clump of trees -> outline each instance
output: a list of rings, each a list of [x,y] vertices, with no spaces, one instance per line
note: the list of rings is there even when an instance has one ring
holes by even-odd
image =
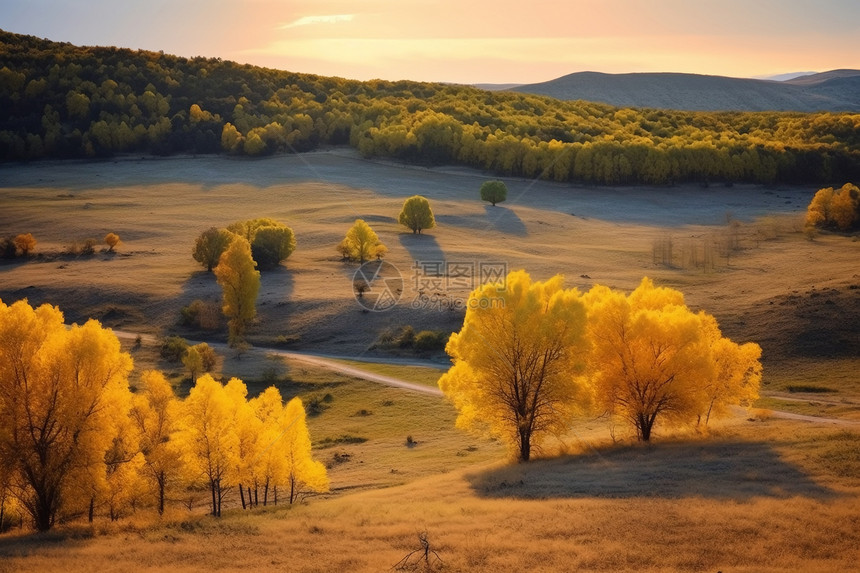
[[[199,376],[186,399],[180,400],[161,372],[143,372],[137,393],[131,393],[127,379],[133,365],[129,355],[121,351],[118,339],[95,320],[66,329],[60,310],[47,304],[34,309],[24,300],[8,306],[0,302],[0,513],[23,512],[31,518],[36,529],[46,532],[61,520],[103,514],[115,520],[146,504],[164,511],[167,500],[204,486],[212,496],[211,514],[219,516],[224,499],[238,490],[244,508],[284,500],[293,503],[309,492],[329,489],[325,466],[313,459],[304,406],[298,397],[285,404],[273,386],[250,400],[244,382],[235,378],[222,385],[207,374]]]
[[[435,83],[370,81],[364,82],[248,66],[212,58],[183,58],[150,51],[76,46],[0,31],[0,160],[107,156],[124,152],[177,153],[225,153],[257,156],[311,150],[321,145],[351,145],[366,157],[381,156],[425,164],[455,163],[510,176],[605,184],[670,184],[680,182],[822,182],[860,178],[855,113],[707,112],[615,108],[609,105]]]
[[[483,182],[480,188],[480,196],[482,201],[490,202],[494,206],[498,203],[506,201],[507,196],[507,187],[504,182],[497,180]]]
[[[843,232],[851,231],[860,228],[860,190],[855,184],[847,183],[837,190],[830,187],[821,189],[817,191],[807,209],[805,221],[805,230],[808,235],[813,235],[816,229],[831,229]]]
[[[606,414],[632,427],[640,441],[650,441],[655,426],[706,425],[712,417],[724,415],[731,404],[749,404],[757,398],[761,376],[760,347],[753,343],[738,345],[722,335],[713,316],[687,308],[679,291],[654,285],[647,277],[630,295],[597,285],[585,294],[563,288],[561,275],[545,282],[533,282],[525,271],[510,272],[503,284],[485,284],[471,293],[462,329],[451,336],[446,348],[454,364],[439,380],[439,386],[458,410],[457,426],[467,428],[484,427],[507,443],[516,459],[525,461],[546,436],[564,433],[576,413]]]
[[[381,259],[387,253],[387,249],[370,226],[363,219],[357,219],[337,248],[337,250],[345,260],[357,260],[361,263],[374,258]]]
[[[253,259],[260,270],[270,270],[275,268],[292,254],[296,247],[295,237],[291,228],[280,222],[270,218],[259,218],[234,222],[224,229],[212,227],[202,232],[196,240],[192,252],[193,258],[211,271],[219,262],[221,255],[226,251],[235,236],[243,237],[250,245]]]
[[[413,234],[420,234],[423,230],[435,227],[435,219],[429,202],[424,196],[416,195],[405,200],[398,218],[399,223],[412,230]]]
[[[270,218],[259,218],[235,222],[228,226],[227,230],[246,239],[250,243],[253,259],[261,270],[267,270],[275,268],[283,261],[290,256],[295,249],[296,243],[292,229],[282,223]]]

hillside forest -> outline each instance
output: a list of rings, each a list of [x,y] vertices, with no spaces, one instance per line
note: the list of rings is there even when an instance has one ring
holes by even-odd
[[[129,153],[263,155],[311,151],[321,146],[350,145],[366,157],[380,157],[430,165],[457,164],[485,170],[499,175],[596,184],[669,184],[685,182],[827,183],[860,179],[860,113],[692,112],[649,109],[626,109],[582,101],[565,101],[511,92],[492,92],[461,85],[377,80],[364,82],[256,67],[214,58],[188,58],[109,47],[82,47],[0,31],[0,160],[15,161],[48,158],[103,158]]]

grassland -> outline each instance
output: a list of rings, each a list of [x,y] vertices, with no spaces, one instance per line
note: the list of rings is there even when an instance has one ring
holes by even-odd
[[[252,340],[258,348],[240,358],[223,351],[217,374],[246,379],[252,394],[272,383],[319,409],[308,419],[317,456],[329,466],[333,492],[290,508],[278,506],[248,513],[232,508],[220,522],[175,505],[162,521],[145,511],[118,523],[68,524],[45,536],[15,530],[0,537],[0,571],[389,570],[409,552],[420,548],[417,534],[425,530],[446,571],[543,570],[646,571],[850,571],[860,559],[860,413],[860,367],[859,241],[831,235],[808,241],[799,232],[798,215],[815,188],[583,188],[510,180],[508,203],[492,208],[477,201],[482,174],[466,170],[431,170],[370,163],[332,152],[252,161],[217,159],[126,160],[108,163],[55,163],[0,167],[0,228],[6,234],[31,231],[39,241],[34,259],[0,264],[0,299],[57,303],[71,322],[95,316],[108,326],[156,337],[171,333],[219,342],[224,331],[190,331],[177,325],[180,309],[195,299],[218,301],[218,285],[189,256],[198,232],[248,217],[273,216],[295,230],[299,246],[283,268],[264,275]],[[410,324],[417,330],[457,330],[463,314],[444,305],[414,308],[413,261],[502,262],[543,279],[562,271],[570,284],[584,289],[596,282],[630,290],[644,275],[684,291],[689,305],[714,314],[730,338],[762,344],[765,373],[761,412],[720,422],[706,435],[659,432],[654,446],[638,447],[617,427],[614,442],[605,419],[585,420],[545,451],[546,458],[524,466],[508,465],[501,445],[454,429],[455,411],[438,397],[379,385],[277,355],[273,349],[280,334],[299,337],[288,349],[361,358],[344,364],[430,386],[438,370],[384,362],[389,356],[370,348],[383,330]],[[387,313],[362,312],[350,291],[355,265],[342,262],[333,248],[358,216],[372,224],[404,277],[402,303]],[[404,198],[417,192],[431,198],[439,227],[418,238],[398,228],[394,219]],[[707,270],[684,264],[681,251],[737,233],[739,248]],[[110,230],[123,238],[117,253],[75,258],[62,253],[71,241],[103,236]],[[126,339],[138,370],[163,368],[183,388],[182,369],[159,361],[154,338],[137,347]],[[656,264],[652,245],[672,236],[676,257],[672,265]],[[813,423],[767,416],[770,409],[838,419]],[[446,284],[436,301],[467,296],[468,285]]]

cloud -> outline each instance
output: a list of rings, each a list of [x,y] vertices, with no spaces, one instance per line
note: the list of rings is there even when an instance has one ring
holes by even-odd
[[[340,14],[336,15],[328,15],[306,16],[300,18],[290,23],[279,26],[279,29],[287,29],[315,24],[332,24],[342,22],[348,22],[353,20],[355,14]]]

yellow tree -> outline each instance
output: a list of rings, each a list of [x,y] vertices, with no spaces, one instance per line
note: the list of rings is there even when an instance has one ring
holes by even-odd
[[[137,434],[138,443],[145,460],[144,474],[148,479],[156,493],[158,513],[163,515],[167,491],[181,481],[183,471],[182,456],[178,443],[173,434],[178,429],[181,404],[177,398],[171,385],[161,372],[147,371],[142,374],[140,391],[135,394],[130,416]]]
[[[307,426],[305,409],[300,398],[296,397],[289,401],[284,409],[280,422],[282,430],[282,434],[275,447],[282,453],[285,464],[283,476],[289,491],[288,499],[290,504],[297,501],[308,492],[324,492],[329,490],[329,481],[324,464],[313,459],[310,435]]]
[[[454,364],[439,380],[439,386],[458,411],[457,426],[465,428],[487,425],[491,433],[504,441],[519,461],[528,461],[534,448],[547,436],[563,432],[573,416],[590,399],[582,378],[587,350],[585,335],[586,311],[578,291],[564,288],[560,274],[545,282],[533,282],[524,270],[509,273],[504,284],[486,284],[471,292],[462,329],[450,337],[446,349]]]
[[[247,400],[247,387],[239,378],[231,378],[224,388],[231,401],[232,417],[232,425],[237,438],[237,447],[233,471],[238,488],[243,509],[249,506],[257,505],[261,461],[259,457],[260,436],[262,429],[262,423],[257,417],[253,407]],[[246,490],[248,495],[247,504],[245,497]]]
[[[190,346],[185,352],[182,359],[183,364],[190,374],[192,385],[196,380],[198,375],[203,369],[203,359],[199,351],[195,346]]]
[[[362,263],[379,255],[384,255],[387,250],[371,227],[363,219],[356,219],[355,223],[349,230],[339,248],[340,251],[348,254],[348,258],[353,259],[357,259]]]
[[[30,251],[34,249],[37,242],[31,233],[30,233],[16,235],[14,239],[14,244],[17,249],[20,250],[23,256],[27,256]]]
[[[415,233],[420,234],[423,229],[429,229],[435,227],[435,219],[429,202],[424,196],[416,195],[406,199],[398,218],[399,223],[409,228]]]
[[[91,489],[91,480],[106,473],[105,459],[115,436],[114,416],[127,414],[122,405],[128,403],[128,375],[132,367],[131,357],[121,351],[118,338],[92,319],[82,326],[65,327],[62,314],[55,306],[43,305],[35,309],[22,300],[9,306],[0,302],[0,458],[6,459],[21,487],[19,499],[40,532],[50,529],[59,515],[76,503]]]
[[[276,386],[271,386],[249,402],[257,418],[262,423],[259,433],[259,467],[258,471],[263,483],[263,506],[267,505],[269,490],[273,488],[276,496],[278,483],[286,483],[286,460],[278,448],[278,443],[284,435],[284,430],[281,426],[284,412],[284,406],[282,397]]]
[[[204,480],[211,493],[212,515],[218,518],[221,514],[222,502],[234,480],[233,470],[236,466],[238,440],[233,423],[233,402],[222,384],[216,381],[210,375],[206,374],[197,379],[187,398],[183,401],[176,438],[179,448],[182,452],[184,464],[192,481]]]
[[[222,288],[223,294],[223,312],[228,317],[229,339],[231,346],[235,346],[243,342],[248,323],[256,316],[255,304],[260,285],[260,273],[256,270],[254,261],[252,257],[250,243],[243,237],[236,236],[220,257],[218,266],[214,270],[217,281]]]
[[[120,243],[120,237],[116,234],[111,232],[106,235],[104,239],[105,243],[109,246],[108,252],[113,252],[114,248]]]
[[[757,385],[756,377],[745,373],[756,365],[746,359],[739,363],[724,359],[729,353],[729,347],[722,348],[715,320],[703,312],[695,313],[686,307],[682,293],[673,289],[656,286],[646,277],[629,296],[600,285],[594,287],[584,296],[588,310],[588,332],[592,347],[589,370],[598,404],[607,412],[628,422],[634,427],[639,441],[649,441],[658,418],[667,426],[694,423],[703,415],[736,399]],[[734,388],[741,379],[749,386],[743,392]],[[726,385],[733,387],[730,392],[720,387]]]

